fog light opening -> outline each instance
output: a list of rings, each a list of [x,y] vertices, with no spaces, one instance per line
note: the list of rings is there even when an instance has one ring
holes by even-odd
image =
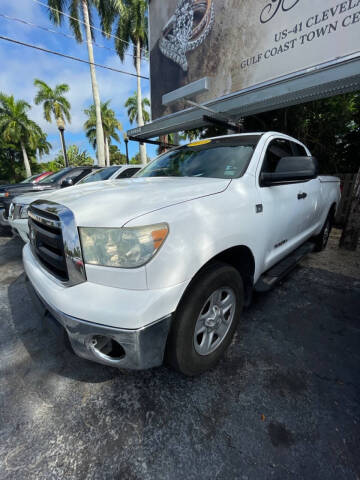
[[[99,335],[97,335],[91,338],[91,345],[95,352],[102,357],[109,360],[113,361],[122,360],[125,356],[125,351],[123,347],[115,340],[113,338]]]

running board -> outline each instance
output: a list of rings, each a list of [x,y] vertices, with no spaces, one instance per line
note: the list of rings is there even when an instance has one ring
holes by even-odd
[[[271,290],[275,284],[283,278],[294,269],[301,259],[309,253],[310,253],[314,250],[315,246],[313,243],[308,241],[299,247],[289,255],[282,260],[271,268],[261,276],[257,282],[254,287],[255,291],[260,292],[265,292]]]

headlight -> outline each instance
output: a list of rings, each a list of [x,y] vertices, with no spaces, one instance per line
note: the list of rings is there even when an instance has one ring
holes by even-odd
[[[28,211],[29,205],[22,205],[24,206],[20,206],[19,214],[19,218],[22,219],[27,219],[28,217]]]
[[[28,211],[29,205],[24,205],[11,203],[9,211],[9,217],[13,219],[13,220],[20,219],[27,219],[28,217]]]
[[[11,218],[13,218],[14,211],[14,207],[15,208],[13,203],[11,203],[9,208],[9,212],[8,216]]]
[[[93,228],[83,227],[79,228],[85,263],[89,264],[115,267],[126,268],[134,268],[142,266],[150,260],[157,252],[167,237],[169,229],[166,223],[141,227],[119,228]]]

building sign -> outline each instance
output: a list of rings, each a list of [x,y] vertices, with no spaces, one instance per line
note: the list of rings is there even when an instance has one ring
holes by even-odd
[[[210,101],[264,82],[275,82],[278,78],[324,64],[360,52],[360,0],[165,0],[151,0],[149,8],[150,24],[151,80],[152,114],[154,119],[173,113],[188,107],[184,99],[164,105],[162,96],[207,77],[209,88],[191,99],[199,103]]]

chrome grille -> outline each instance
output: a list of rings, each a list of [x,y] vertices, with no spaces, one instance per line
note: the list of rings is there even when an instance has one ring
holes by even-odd
[[[29,232],[31,247],[34,254],[42,267],[58,281],[65,286],[69,286],[84,282],[86,278],[79,237],[73,214],[69,209],[61,205],[51,202],[38,200],[30,205],[28,212],[29,218]]]

